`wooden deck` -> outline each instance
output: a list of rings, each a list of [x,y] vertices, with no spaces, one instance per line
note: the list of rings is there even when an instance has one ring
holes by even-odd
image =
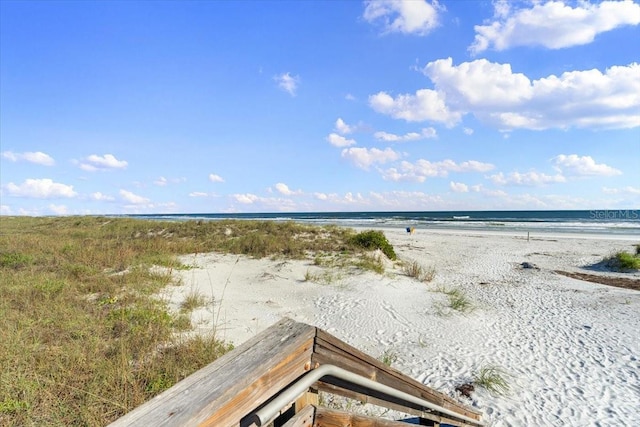
[[[480,413],[416,381],[318,328],[285,318],[255,337],[114,422],[110,426],[183,426],[248,427],[261,425],[255,413],[271,402],[286,389],[312,370],[323,365],[332,365],[443,408],[447,412],[462,415],[466,420],[366,387],[353,385],[343,379],[330,376],[324,377],[280,409],[274,425],[290,427],[334,427],[343,426],[392,427],[409,424],[360,416],[322,408],[317,403],[317,389],[408,413],[420,418],[424,425],[438,425],[444,423],[456,426],[481,426]]]

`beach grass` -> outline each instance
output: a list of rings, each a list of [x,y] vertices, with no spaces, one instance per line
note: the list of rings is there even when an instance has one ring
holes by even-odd
[[[504,395],[508,393],[510,389],[507,379],[507,375],[503,369],[495,365],[482,366],[473,377],[473,384],[483,388],[496,395]]]
[[[0,336],[0,425],[106,425],[231,349],[213,334],[187,339],[177,332],[192,328],[185,312],[196,308],[204,302],[199,295],[189,295],[183,304],[183,312],[172,313],[158,294],[166,285],[175,284],[173,270],[191,268],[178,261],[178,255],[211,252],[233,253],[256,257],[270,256],[303,259],[315,253],[365,254],[370,249],[354,238],[354,230],[335,227],[315,227],[286,222],[232,221],[153,221],[128,218],[87,216],[83,217],[3,217],[0,221],[0,312],[3,324]]]
[[[436,289],[436,292],[444,293],[447,297],[447,304],[436,304],[436,312],[440,315],[450,314],[452,310],[462,313],[469,313],[475,309],[474,305],[463,290],[459,288],[454,288],[448,289],[443,286]]]
[[[398,354],[395,350],[391,349],[387,349],[380,355],[379,359],[383,364],[390,367],[394,363],[398,360]]]
[[[419,262],[415,261],[405,262],[402,265],[403,272],[408,276],[416,279],[422,282],[431,282],[435,277],[436,272],[434,267],[426,267],[422,266]]]
[[[192,290],[186,295],[180,305],[180,310],[183,312],[191,312],[201,307],[206,306],[207,302],[205,295],[197,291]]]

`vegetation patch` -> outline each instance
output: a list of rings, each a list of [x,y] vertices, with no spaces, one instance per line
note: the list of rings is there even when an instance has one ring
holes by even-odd
[[[507,381],[507,375],[504,370],[497,366],[493,365],[489,365],[481,368],[473,377],[473,385],[484,388],[494,395],[505,395],[509,392],[510,387]]]
[[[188,312],[206,303],[197,293],[188,297],[178,313],[171,313],[164,301],[159,301],[155,295],[174,281],[172,270],[188,268],[178,261],[180,255],[212,252],[240,254],[255,257],[308,259],[315,253],[318,266],[353,266],[380,271],[379,259],[371,258],[370,252],[380,248],[389,259],[395,259],[393,248],[381,232],[356,233],[352,230],[333,226],[319,227],[290,222],[262,221],[155,221],[125,218],[83,216],[79,217],[3,217],[0,223],[0,311],[3,325],[0,332],[0,425],[106,425],[217,358],[232,348],[216,338],[214,324],[211,336],[186,339],[182,332],[192,328]],[[308,276],[323,283],[331,283],[338,279],[333,272]]]
[[[435,277],[436,272],[434,267],[426,267],[422,266],[419,262],[415,261],[405,262],[402,265],[403,272],[408,276],[416,279],[422,282],[431,282]]]
[[[183,312],[190,312],[194,310],[205,306],[207,302],[206,298],[203,294],[196,291],[190,291],[185,297],[180,306],[180,310]]]
[[[458,288],[448,289],[442,287],[436,291],[443,293],[447,296],[447,304],[436,304],[436,310],[439,315],[446,315],[451,314],[452,311],[456,311],[462,313],[467,313],[473,311],[475,307],[469,299],[464,291]]]
[[[398,360],[398,356],[397,352],[391,349],[386,349],[382,354],[379,359],[382,363],[389,367]]]
[[[393,247],[388,241],[383,232],[375,230],[370,230],[361,232],[351,237],[349,240],[352,245],[369,250],[379,249],[391,260],[396,260],[397,257]]]
[[[606,260],[606,265],[611,269],[617,271],[629,271],[636,270],[640,269],[640,254],[638,254],[638,246],[636,246],[636,253],[634,254],[624,251],[617,252]]]

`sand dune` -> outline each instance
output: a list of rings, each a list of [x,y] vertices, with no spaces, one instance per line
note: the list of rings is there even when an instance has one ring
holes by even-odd
[[[323,328],[347,342],[376,357],[385,354],[395,356],[394,367],[424,383],[479,408],[491,426],[532,425],[561,426],[612,425],[640,425],[640,291],[600,285],[556,274],[556,270],[640,279],[640,274],[608,273],[587,268],[617,250],[632,250],[633,241],[570,235],[534,235],[528,242],[525,234],[417,230],[412,236],[399,229],[384,229],[401,260],[414,260],[437,271],[431,283],[418,282],[390,264],[383,275],[342,270],[327,272],[308,261],[258,260],[231,255],[201,254],[184,257],[183,262],[198,268],[180,272],[183,285],[167,288],[167,297],[176,309],[187,293],[197,291],[215,299],[215,303],[192,313],[199,332],[210,333],[215,323],[219,336],[238,345],[285,316]],[[511,390],[501,397],[478,387],[469,400],[455,392],[455,386],[471,380],[475,372],[492,364],[505,371]],[[464,314],[448,307],[448,297],[442,290],[459,289],[473,305],[473,310]],[[307,270],[317,276],[318,281],[304,281]],[[538,268],[522,268],[523,261]]]

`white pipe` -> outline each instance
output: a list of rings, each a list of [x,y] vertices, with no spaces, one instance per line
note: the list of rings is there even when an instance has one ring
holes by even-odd
[[[447,415],[454,419],[461,420],[482,427],[484,423],[414,396],[379,383],[367,378],[338,367],[334,365],[326,364],[309,372],[284,391],[268,404],[255,413],[256,420],[256,424],[261,427],[273,419],[280,410],[293,401],[310,387],[322,378],[326,376],[331,376],[359,386],[367,388],[404,401],[410,403]]]

